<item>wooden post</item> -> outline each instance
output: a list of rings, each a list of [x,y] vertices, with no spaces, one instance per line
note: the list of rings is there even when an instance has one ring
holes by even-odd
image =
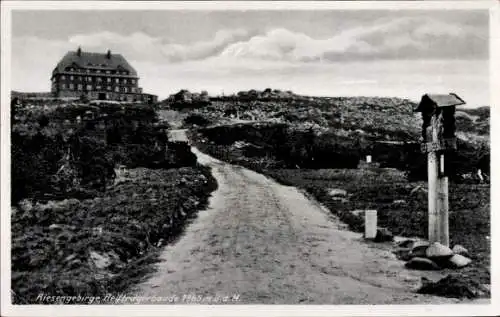
[[[438,201],[437,197],[438,185],[438,174],[437,153],[433,151],[428,153],[428,238],[431,243],[440,241],[439,240],[440,233],[439,235],[438,216]]]
[[[444,245],[449,247],[449,214],[448,209],[449,211],[448,198],[448,178],[443,176],[439,178],[439,186],[438,201],[439,223],[440,228],[439,231],[440,233],[439,242]]]
[[[431,243],[435,242],[439,242],[440,236],[439,216],[438,197],[438,172],[439,166],[438,156],[436,150],[432,149],[428,152],[428,238]],[[428,136],[428,140],[430,139],[434,144],[439,142],[438,127],[438,121],[435,113],[431,119]]]
[[[428,211],[428,238],[431,243],[438,242],[444,245],[449,246],[448,195],[448,179],[444,174],[444,154],[433,149],[428,152]],[[430,132],[432,143],[437,144],[442,144],[438,132],[440,128],[438,119],[435,114],[431,119]]]

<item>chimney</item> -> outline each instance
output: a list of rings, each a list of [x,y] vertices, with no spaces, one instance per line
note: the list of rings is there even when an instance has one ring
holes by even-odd
[[[77,52],[77,56],[81,56],[81,47],[78,47]]]
[[[108,50],[106,56],[109,60],[111,57],[111,52],[112,51]]]

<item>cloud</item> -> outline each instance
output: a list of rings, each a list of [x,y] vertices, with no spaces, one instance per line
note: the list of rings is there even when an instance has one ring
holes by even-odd
[[[156,37],[140,32],[124,35],[107,31],[89,34],[79,34],[70,37],[66,43],[67,49],[75,49],[80,46],[85,50],[106,52],[107,48],[122,54],[132,61],[147,61],[163,63],[175,63],[217,58],[220,62],[229,62],[233,60],[251,60],[298,63],[305,62],[325,62],[390,59],[486,59],[488,55],[488,31],[455,22],[447,22],[424,16],[393,19],[377,20],[369,25],[354,27],[341,30],[332,30],[332,36],[328,38],[314,38],[306,34],[278,27],[258,32],[241,29],[220,30],[211,37],[197,41],[186,43],[181,41],[176,42],[164,37]]]
[[[327,39],[314,39],[305,34],[293,32],[285,29],[275,29],[251,38],[247,41],[231,44],[222,52],[220,56],[257,59],[296,61],[300,62],[311,61],[367,60],[384,59],[464,59],[474,58],[483,59],[487,57],[488,51],[488,35],[482,33],[480,29],[462,25],[443,22],[427,17],[405,17],[388,21],[376,21],[372,26],[358,27],[344,30]]]
[[[110,32],[105,32],[73,36],[69,40],[75,47],[81,45],[83,49],[104,51],[108,49],[119,52],[126,56],[132,60],[145,60],[163,62],[178,62],[190,60],[197,60],[206,58],[216,55],[226,47],[232,43],[247,39],[253,36],[248,31],[241,29],[234,29],[232,30],[220,30],[216,32],[213,38],[202,41],[186,44],[172,43],[167,39],[159,37],[152,37],[144,33],[136,32],[130,35],[122,35]]]

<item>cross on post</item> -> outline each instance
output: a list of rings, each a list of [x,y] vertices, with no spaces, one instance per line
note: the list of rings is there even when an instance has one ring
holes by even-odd
[[[421,101],[413,112],[421,112],[423,121],[422,130],[422,139],[421,148],[422,152],[427,153],[428,169],[428,238],[430,242],[438,242],[449,247],[448,200],[448,179],[444,163],[445,153],[456,150],[457,146],[455,134],[455,107],[466,103],[458,95],[451,93],[447,95],[427,94],[422,97]]]

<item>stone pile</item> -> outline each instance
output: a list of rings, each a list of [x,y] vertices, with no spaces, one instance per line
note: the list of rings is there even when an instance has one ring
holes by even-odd
[[[394,252],[400,259],[407,261],[405,265],[408,269],[427,270],[438,270],[446,268],[458,269],[469,265],[472,261],[469,257],[469,253],[467,249],[460,245],[455,245],[452,249],[438,242],[430,243],[426,241],[418,240],[405,240],[397,244],[395,251]]]

